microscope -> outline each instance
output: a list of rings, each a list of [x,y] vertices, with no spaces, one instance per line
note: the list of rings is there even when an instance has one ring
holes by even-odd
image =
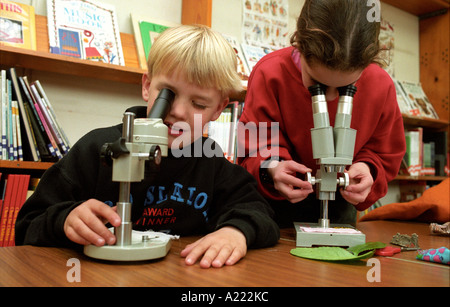
[[[321,204],[321,217],[317,224],[296,222],[294,224],[297,236],[296,245],[301,247],[324,246],[333,246],[350,247],[365,243],[365,235],[350,225],[338,224],[331,224],[328,215],[329,201],[335,200],[335,194],[338,187],[346,188],[349,184],[349,176],[345,171],[345,167],[352,164],[356,136],[356,130],[350,128],[353,103],[353,97],[356,92],[356,86],[350,85],[339,89],[340,96],[337,109],[334,128],[330,126],[327,102],[325,96],[325,90],[321,84],[317,84],[308,88],[312,97],[312,103],[314,126],[311,130],[313,156],[319,167],[314,178],[310,173],[306,173],[306,180],[315,186],[317,196]]]
[[[119,198],[117,204],[117,212],[121,219],[121,225],[113,229],[116,239],[115,245],[106,245],[99,247],[92,245],[84,246],[84,253],[92,258],[116,261],[138,261],[155,259],[165,257],[171,246],[171,239],[163,234],[157,235],[151,232],[138,232],[132,230],[130,191],[131,182],[140,182],[145,178],[146,172],[157,170],[163,156],[168,156],[168,128],[163,122],[171,107],[175,95],[170,89],[162,89],[157,97],[147,118],[135,118],[135,114],[131,112],[125,112],[123,118],[123,126],[122,137],[112,143],[107,143],[102,147],[101,158],[107,164],[112,165],[112,180],[119,183]]]

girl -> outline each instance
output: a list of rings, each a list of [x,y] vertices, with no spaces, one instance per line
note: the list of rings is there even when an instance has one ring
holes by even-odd
[[[350,186],[336,194],[336,201],[330,205],[330,219],[336,223],[355,223],[356,210],[364,210],[386,194],[388,182],[396,176],[405,151],[405,142],[402,117],[397,104],[394,84],[388,74],[377,64],[379,23],[368,20],[369,11],[374,9],[361,0],[306,0],[297,24],[297,29],[291,39],[291,46],[274,52],[263,58],[254,68],[249,80],[244,111],[241,118],[241,123],[279,123],[280,132],[276,141],[278,155],[267,158],[267,152],[275,152],[270,140],[254,147],[248,138],[240,137],[240,145],[244,146],[246,154],[237,161],[258,179],[260,192],[270,200],[279,224],[284,227],[295,221],[318,222],[320,203],[315,198],[311,184],[299,178],[296,174],[316,170],[318,166],[313,158],[310,129],[314,127],[311,98],[308,87],[318,83],[326,88],[326,97],[331,126],[333,126],[339,97],[338,88],[352,84],[358,88],[354,97],[351,127],[357,130],[353,163],[347,170],[350,180]]]

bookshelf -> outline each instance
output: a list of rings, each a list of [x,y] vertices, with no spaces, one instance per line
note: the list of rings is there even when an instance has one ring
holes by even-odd
[[[435,12],[440,10],[449,8],[449,0],[410,0],[406,1],[402,0],[381,0],[381,2],[388,4],[410,13],[414,15],[421,16]]]
[[[0,168],[3,169],[20,169],[35,170],[40,171],[45,170],[54,164],[51,162],[43,162],[23,161],[18,161],[0,160]]]
[[[381,1],[419,17],[420,55],[420,80],[423,88],[439,116],[439,120],[427,118],[414,117],[403,115],[403,119],[405,128],[421,127],[425,130],[430,131],[446,131],[450,136],[449,122],[450,118],[449,109],[449,64],[448,60],[449,40],[449,11],[450,5],[449,0],[411,0],[407,1],[397,0],[383,0]],[[405,180],[413,182],[418,181],[442,181],[448,177],[442,176],[409,176],[399,175],[394,179],[399,180]]]
[[[37,51],[5,46],[0,46],[1,58],[1,66],[30,69],[71,75],[127,83],[141,84],[142,74],[146,71],[139,68],[137,53],[134,41],[134,36],[130,34],[121,33],[122,45],[126,66],[122,66],[92,61],[84,60],[66,56],[49,53],[49,43],[46,16],[36,15]]]

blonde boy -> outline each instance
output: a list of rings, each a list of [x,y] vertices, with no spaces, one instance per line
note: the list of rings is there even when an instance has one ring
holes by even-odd
[[[149,55],[148,72],[142,79],[142,97],[149,104],[143,111],[148,113],[161,89],[168,88],[176,94],[171,110],[164,121],[169,128],[169,156],[163,159],[156,179],[147,178],[131,186],[131,195],[133,200],[132,219],[135,229],[150,229],[181,235],[206,235],[185,248],[181,254],[188,266],[200,261],[200,266],[205,268],[236,264],[246,253],[248,247],[258,248],[275,244],[279,237],[279,229],[271,218],[272,212],[269,206],[257,191],[255,180],[241,167],[230,163],[222,157],[198,157],[172,154],[181,149],[185,152],[192,150],[197,142],[204,144],[207,140],[194,134],[195,120],[200,118],[202,127],[209,121],[217,119],[223,109],[228,103],[230,94],[241,89],[240,82],[236,70],[236,60],[233,50],[221,36],[205,26],[181,26],[167,30],[156,40]],[[104,224],[120,225],[120,219],[115,210],[105,203],[116,203],[118,195],[118,184],[111,181],[111,168],[100,164],[100,150],[103,144],[117,140],[121,136],[122,125],[92,131],[78,141],[67,155],[44,174],[36,191],[21,209],[16,224],[16,244],[30,244],[47,246],[112,245],[117,240]]]

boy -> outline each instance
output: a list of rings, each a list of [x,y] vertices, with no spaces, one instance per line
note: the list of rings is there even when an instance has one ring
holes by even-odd
[[[205,142],[205,138],[196,138],[194,131],[194,118],[201,119],[202,128],[208,121],[216,120],[229,101],[229,94],[242,88],[236,70],[236,60],[233,50],[220,35],[203,26],[182,26],[166,30],[153,45],[149,54],[148,73],[142,76],[142,98],[148,102],[147,115],[159,91],[166,87],[176,93],[173,105],[164,122],[169,128],[169,156],[162,160],[157,176],[131,185],[133,228],[142,230],[149,229],[181,235],[208,234],[185,248],[180,254],[190,266],[201,258],[200,266],[206,268],[234,264],[245,255],[248,247],[262,247],[275,244],[279,237],[279,229],[271,218],[272,212],[269,206],[257,191],[256,182],[244,169],[227,161],[223,156],[208,157],[186,154],[195,147],[196,142]],[[63,159],[50,168],[43,176],[35,192],[21,209],[16,224],[16,244],[29,244],[49,246],[68,246],[92,244],[99,246],[115,244],[116,238],[106,227],[106,222],[117,227],[121,222],[116,211],[104,202],[116,203],[118,196],[118,183],[111,181],[111,167],[103,166],[100,160],[100,151],[103,144],[117,140],[121,136],[122,124],[118,126],[94,130],[82,138]],[[183,155],[174,154],[182,148]],[[185,137],[189,132],[190,136],[187,141]]]

